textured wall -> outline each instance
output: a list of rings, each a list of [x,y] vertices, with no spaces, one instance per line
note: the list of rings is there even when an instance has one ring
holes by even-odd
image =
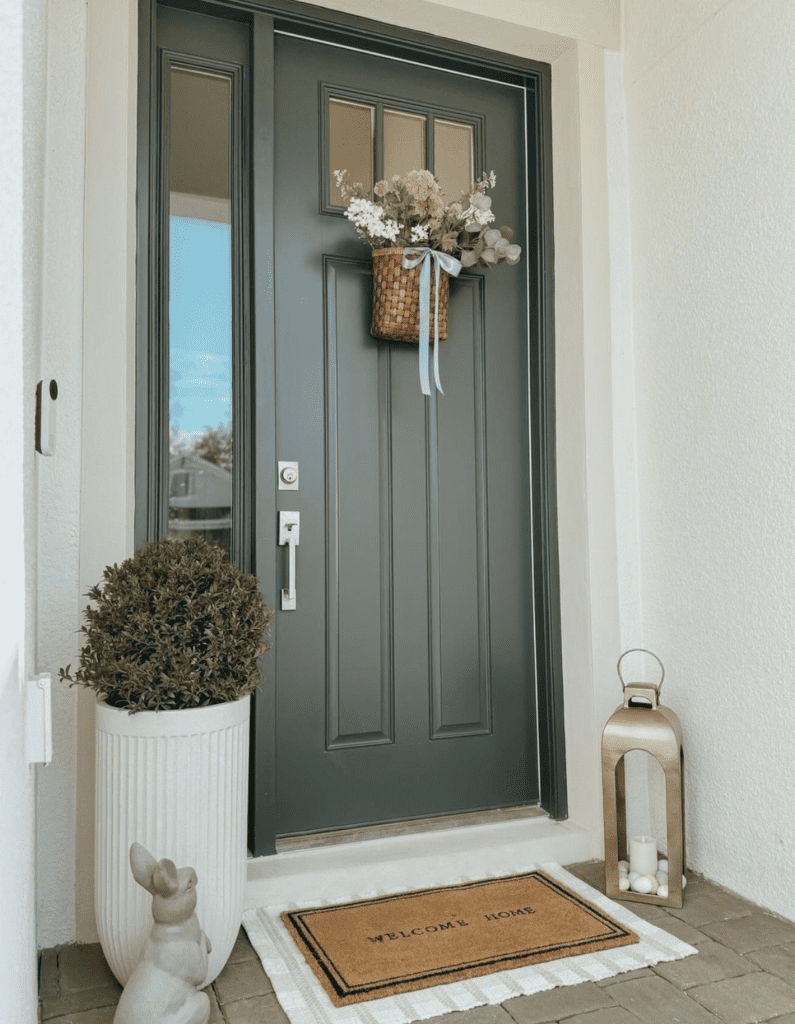
[[[620,42],[620,0],[489,0],[488,4],[480,0],[403,0],[398,4],[385,4],[379,0],[313,0],[314,5],[394,24],[410,26],[417,30],[477,44],[502,52],[523,54],[534,59],[553,61],[568,47],[571,39],[610,49],[618,49]]]
[[[35,164],[41,183],[40,222],[43,256],[39,258],[40,290],[36,305],[41,343],[39,377],[56,379],[59,386],[56,455],[38,460],[38,591],[36,660],[38,671],[53,673],[53,762],[37,774],[38,845],[37,852],[38,941],[43,948],[75,939],[74,884],[76,849],[77,760],[77,691],[58,681],[58,668],[75,659],[78,643],[78,608],[84,604],[78,581],[81,474],[82,336],[83,282],[83,195],[84,135],[82,118],[85,99],[85,6],[77,0],[65,0],[48,6],[47,23],[48,46],[38,71],[41,91],[48,104],[47,145],[42,132]]]
[[[625,66],[632,249],[641,570],[645,639],[667,662],[666,702],[681,715],[686,738],[689,863],[710,877],[795,920],[795,708],[792,680],[795,657],[795,472],[792,453],[795,446],[795,288],[795,153],[793,53],[795,49],[795,5],[777,0],[738,0],[688,5],[626,0]]]
[[[0,923],[0,987],[3,1019],[24,1022],[36,1020],[37,972],[35,923],[34,834],[35,768],[30,767],[26,751],[26,679],[34,673],[36,517],[32,397],[35,392],[39,285],[37,269],[42,252],[38,213],[41,181],[35,162],[43,133],[35,127],[44,104],[39,74],[45,48],[43,4],[34,0],[24,6],[21,0],[11,0],[0,5],[0,223],[3,227],[0,254],[0,516],[3,542],[0,577],[0,872],[2,876],[2,919]]]

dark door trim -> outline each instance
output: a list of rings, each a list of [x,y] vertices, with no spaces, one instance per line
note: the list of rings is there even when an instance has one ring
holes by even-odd
[[[557,522],[555,442],[554,261],[552,207],[551,69],[549,65],[418,32],[286,0],[165,0],[164,5],[251,25],[251,87],[248,159],[258,167],[259,197],[249,196],[249,207],[271,211],[273,138],[267,109],[272,100],[273,30],[291,32],[324,41],[526,88],[530,236],[526,248],[531,300],[529,328],[530,453],[531,457],[535,622],[527,625],[535,634],[541,805],[556,820],[567,818],[567,808]],[[161,263],[164,251],[156,199],[161,163],[158,142],[159,109],[155,12],[157,0],[141,0],[139,10],[136,417],[136,546],[160,534],[167,476],[167,396],[163,349],[159,336]],[[253,253],[256,329],[271,355],[249,372],[250,362],[242,369],[240,414],[236,422],[242,438],[252,437],[257,394],[257,418],[273,414],[273,344],[271,248],[273,235],[268,223],[252,228],[251,216],[241,229],[250,232]],[[244,460],[252,475],[238,474],[237,494],[239,557],[248,569],[254,544],[261,548],[265,597],[276,600],[275,526],[255,510],[273,508],[275,452],[259,441]],[[255,696],[251,764],[249,847],[255,856],[276,852],[272,826],[275,791],[275,689],[267,677]],[[278,657],[278,639],[274,634],[271,658]]]

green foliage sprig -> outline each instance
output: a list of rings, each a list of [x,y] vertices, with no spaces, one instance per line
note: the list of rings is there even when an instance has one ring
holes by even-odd
[[[109,705],[131,711],[184,709],[232,701],[251,693],[263,679],[258,658],[271,647],[265,636],[274,616],[258,589],[258,580],[233,564],[223,549],[210,545],[198,536],[186,540],[149,543],[120,564],[106,567],[102,581],[86,594],[95,604],[86,608],[81,632],[86,636],[77,671],[72,675],[69,666],[60,670],[60,678],[101,692]]]

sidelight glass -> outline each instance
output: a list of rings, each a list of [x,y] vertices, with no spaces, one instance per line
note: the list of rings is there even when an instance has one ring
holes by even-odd
[[[414,169],[423,169],[426,165],[425,135],[426,127],[426,117],[401,111],[384,109],[383,130],[384,178],[389,179],[394,175],[402,176]]]
[[[228,549],[231,545],[232,499],[232,229],[230,176],[231,162],[231,78],[222,75],[174,67],[170,72],[169,149],[169,455],[168,536],[181,539],[197,534]]]
[[[434,172],[443,190],[451,201],[468,189],[474,179],[474,132],[473,125],[438,119],[434,119]]]
[[[373,151],[375,108],[371,105],[331,98],[328,107],[328,141],[330,192],[330,201],[332,206],[344,206],[342,195],[333,175],[334,170],[346,170],[348,182],[361,183],[369,192],[374,184]]]

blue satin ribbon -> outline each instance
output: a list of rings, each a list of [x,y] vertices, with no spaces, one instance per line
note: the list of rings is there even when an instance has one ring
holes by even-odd
[[[445,270],[449,275],[457,276],[462,268],[461,262],[448,254],[428,247],[409,247],[404,249],[402,265],[405,269],[414,269],[421,266],[419,293],[420,316],[419,339],[419,374],[423,394],[430,395],[429,368],[430,273],[431,263],[435,265],[434,343],[434,376],[436,388],[443,394],[439,376],[439,329],[438,331],[440,270]]]

